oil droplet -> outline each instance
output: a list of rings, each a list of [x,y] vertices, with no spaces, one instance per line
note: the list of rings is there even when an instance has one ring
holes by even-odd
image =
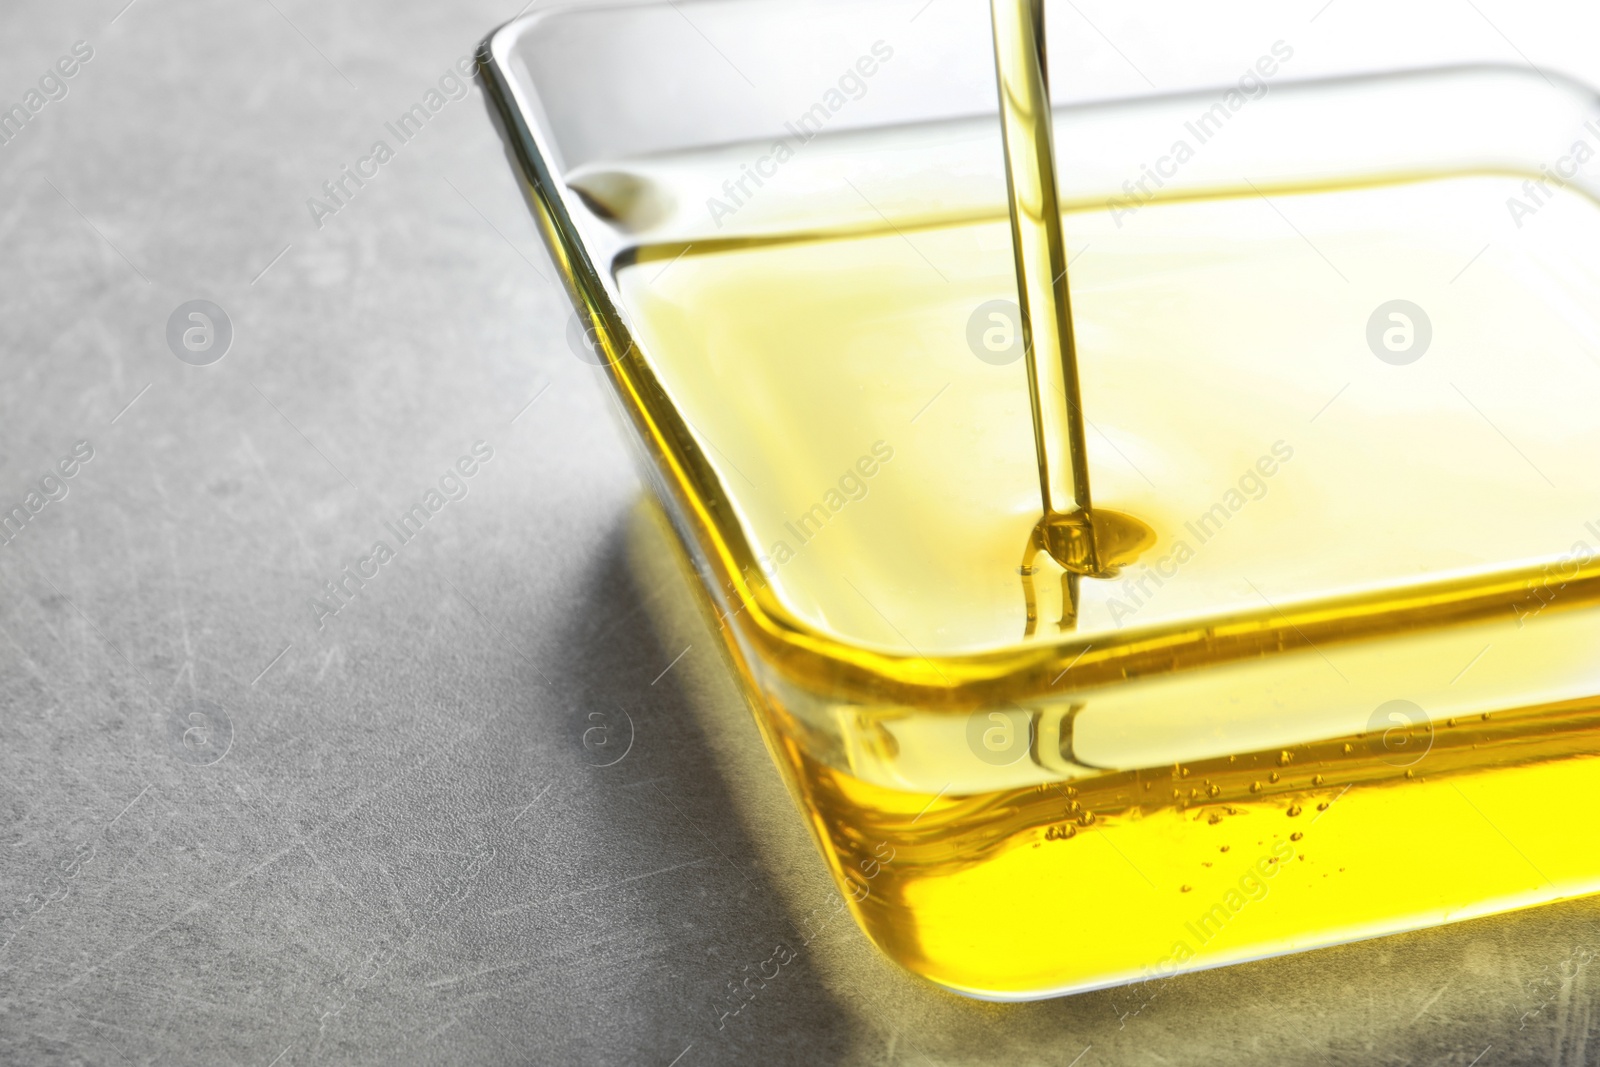
[[[1278,759],[1279,766],[1288,766],[1292,760],[1292,753],[1286,750],[1280,752]]]
[[[1187,778],[1190,774],[1190,770],[1189,768],[1178,765],[1177,769],[1180,778]]]
[[[1094,824],[1096,820],[1095,812],[1090,811],[1086,811],[1080,817],[1078,821],[1081,826],[1087,827]]]
[[[1313,776],[1310,783],[1314,786],[1321,786],[1324,784],[1325,780],[1322,775],[1318,774]]]
[[[1251,784],[1250,789],[1251,793],[1259,793],[1262,788],[1262,784],[1260,781],[1256,781]]]
[[[1301,807],[1298,805],[1291,805],[1288,810],[1287,813],[1289,817],[1296,817],[1300,815],[1302,811]]]
[[[1207,819],[1209,825],[1218,825],[1222,820],[1222,815],[1216,812],[1212,812]]]
[[[1326,811],[1330,806],[1330,802],[1325,801],[1320,803],[1316,806],[1318,811]]]
[[[1202,861],[1202,866],[1208,868],[1214,867],[1212,861]]]
[[[1222,845],[1219,852],[1226,853],[1230,850],[1231,846],[1227,845]]]
[[[1207,789],[1208,795],[1213,798],[1219,796],[1222,790],[1220,786],[1216,784],[1210,784]]]
[[[1275,771],[1270,773],[1269,778],[1270,782],[1276,783],[1280,780],[1280,776],[1278,772]]]
[[[1349,743],[1345,743],[1343,747],[1343,754],[1349,755],[1353,753],[1353,745]]]
[[[1302,832],[1295,832],[1290,835],[1290,841],[1299,841],[1303,839],[1304,835]]]
[[[1407,769],[1405,773],[1405,778],[1410,779],[1415,779],[1415,772],[1411,769]]]

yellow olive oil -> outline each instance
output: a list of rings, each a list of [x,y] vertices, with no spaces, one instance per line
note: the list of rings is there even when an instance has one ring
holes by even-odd
[[[1519,243],[1482,252],[1471,226],[1515,191],[1517,178],[1482,175],[1150,204],[1120,227],[1107,210],[1068,210],[1065,225],[1086,250],[1072,268],[1095,505],[1140,517],[1150,541],[1116,577],[1082,581],[1072,629],[1031,631],[1015,553],[1041,514],[1026,367],[977,359],[967,340],[971,310],[1017,291],[1009,220],[1003,215],[641,246],[619,262],[615,278],[654,393],[640,407],[676,415],[716,479],[698,520],[727,538],[713,561],[715,611],[765,732],[866,932],[896,960],[953,990],[1017,999],[1142,979],[1503,910],[1600,889],[1600,863],[1570,832],[1600,812],[1600,686],[1588,650],[1600,633],[1600,486],[1588,458],[1600,441],[1589,398],[1600,326],[1600,209],[1581,195],[1564,196]],[[1428,355],[1404,367],[1377,357],[1367,342],[1369,313],[1400,292],[1428,310],[1435,335]]]
[[[1581,835],[1600,808],[1600,473],[1600,207],[1574,184],[1543,188],[1536,215],[1507,222],[1506,205],[1526,194],[1524,173],[1410,156],[1390,168],[1297,140],[1313,164],[1232,172],[1299,130],[1289,90],[1199,144],[1151,196],[1121,197],[1120,173],[1210,103],[1186,98],[1050,114],[1038,3],[992,0],[1002,122],[958,119],[746,142],[583,164],[561,178],[582,205],[535,202],[598,347],[761,729],[863,930],[895,960],[950,989],[999,1000],[1048,996],[1422,927],[1600,890],[1600,860]],[[1393,88],[1396,104],[1357,84],[1297,98],[1316,115],[1346,104],[1369,116],[1463,98],[1444,84]],[[582,241],[564,210],[589,212]]]

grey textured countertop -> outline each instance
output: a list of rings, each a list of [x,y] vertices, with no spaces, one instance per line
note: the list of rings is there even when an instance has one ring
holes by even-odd
[[[914,980],[881,957],[847,921],[830,924],[743,1012],[719,1022],[727,990],[830,899],[827,878],[647,511],[596,374],[567,348],[568,310],[475,88],[447,104],[331,217],[306,207],[516,6],[486,2],[317,5],[304,0],[12,2],[0,14],[0,102],[17,103],[81,40],[93,52],[0,150],[0,508],[42,506],[0,552],[0,1058],[15,1064],[891,1064],[1482,1064],[1593,1062],[1596,997],[1586,955],[1600,940],[1600,906],[1588,901],[1176,979],[1146,1004],[1116,990],[1011,1008],[963,1000]],[[1484,19],[1454,8],[1482,54],[1517,60],[1506,39],[1579,46],[1532,7],[1484,3]],[[222,307],[233,333],[225,358],[200,367],[176,359],[166,334],[176,308],[202,298]],[[1382,35],[1383,5],[1317,0],[1283,16],[1304,34]],[[433,489],[445,505],[403,545],[387,529]],[[356,591],[334,616],[312,606],[333,580]],[[1114,37],[1128,28],[1101,3],[1087,6]],[[1053,922],[1050,900],[1012,902]]]

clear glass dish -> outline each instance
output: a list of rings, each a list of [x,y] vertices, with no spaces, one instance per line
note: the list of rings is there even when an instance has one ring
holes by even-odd
[[[1097,502],[1143,520],[1151,541],[1117,580],[1084,583],[1074,612],[1052,569],[1022,559],[1038,503],[1023,372],[1004,330],[1010,253],[992,62],[982,5],[938,5],[907,24],[903,4],[691,0],[538,12],[495,33],[484,69],[512,157],[641,460],[694,568],[765,738],[864,932],[909,969],[964,994],[1007,1000],[1055,995],[1502,911],[1600,890],[1600,862],[1568,829],[1600,813],[1600,668],[1589,651],[1600,633],[1600,478],[1587,458],[1600,446],[1600,206],[1584,165],[1600,146],[1600,108],[1585,87],[1510,68],[1479,67],[1293,83],[1272,49],[1247,76],[1215,90],[1058,108],[1055,117]]]

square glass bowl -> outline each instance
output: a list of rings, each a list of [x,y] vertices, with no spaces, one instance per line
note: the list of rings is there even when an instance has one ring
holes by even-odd
[[[991,48],[984,5],[937,5],[908,25],[904,3],[683,0],[537,12],[492,35],[484,74],[512,159],[577,311],[575,320],[692,566],[764,736],[863,931],[903,966],[960,993],[1001,1000],[1057,995],[1503,911],[1600,890],[1600,860],[1576,829],[1600,816],[1600,470],[1600,208],[1587,164],[1600,148],[1600,107],[1583,86],[1516,68],[1479,67],[1292,83],[1278,45],[1235,82],[1207,91],[1058,108],[1054,115],[1096,504],[1137,518],[1149,534],[1118,578],[1082,581],[1074,605],[1061,570],[1023,556],[1040,507],[1015,298]]]

